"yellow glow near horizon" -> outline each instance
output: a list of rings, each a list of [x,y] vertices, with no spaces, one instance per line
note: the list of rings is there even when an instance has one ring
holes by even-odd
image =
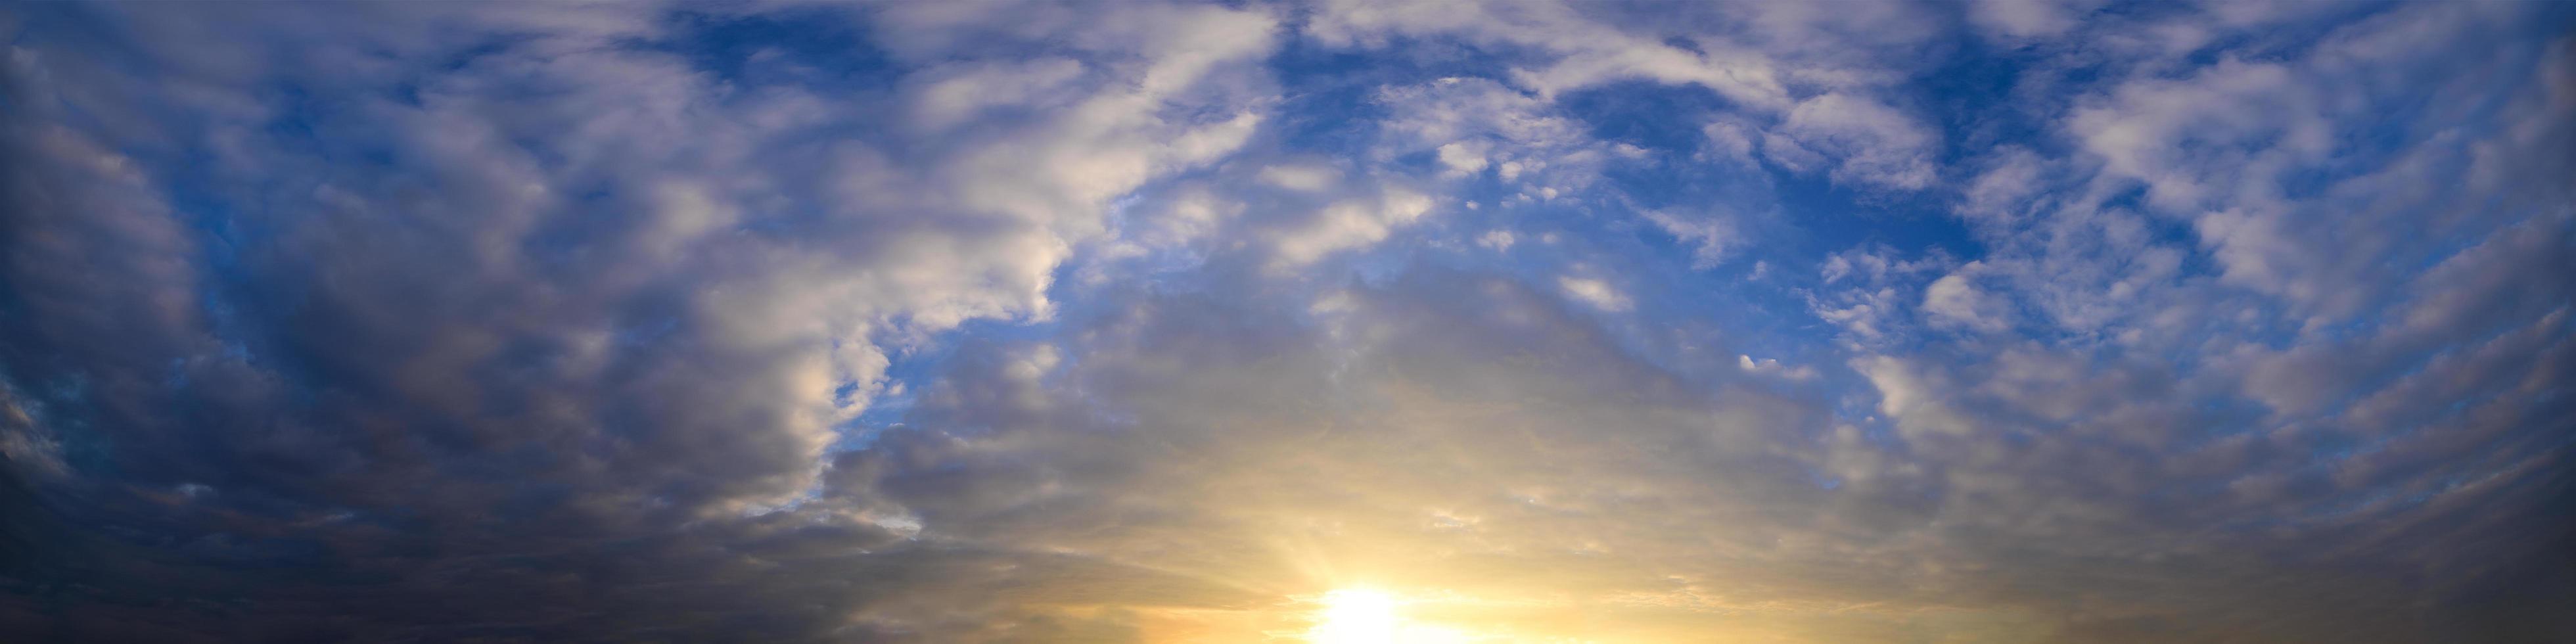
[[[1384,644],[1394,642],[1401,619],[1398,614],[1398,601],[1391,594],[1371,589],[1342,589],[1329,592],[1324,595],[1316,624],[1309,634],[1309,640],[1314,644]]]

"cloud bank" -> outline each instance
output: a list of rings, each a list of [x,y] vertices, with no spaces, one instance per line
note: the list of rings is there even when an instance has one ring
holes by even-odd
[[[2558,4],[1319,3],[1195,4],[14,4],[0,14],[0,631],[28,641],[1304,641],[1331,590],[1382,589],[1423,631],[1461,641],[2554,642],[2576,638],[2576,444],[2576,12]]]

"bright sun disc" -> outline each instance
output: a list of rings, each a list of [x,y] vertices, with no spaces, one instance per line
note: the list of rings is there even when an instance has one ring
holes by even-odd
[[[1309,632],[1309,639],[1316,644],[1373,644],[1394,642],[1398,625],[1397,602],[1393,596],[1381,591],[1366,589],[1343,589],[1325,593],[1315,627]]]

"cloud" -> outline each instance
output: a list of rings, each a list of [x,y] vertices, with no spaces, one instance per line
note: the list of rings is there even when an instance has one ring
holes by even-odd
[[[1292,268],[1312,263],[1333,252],[1363,247],[1385,240],[1396,228],[1409,225],[1431,212],[1435,204],[1429,197],[1400,189],[1391,188],[1375,198],[1358,197],[1325,206],[1307,222],[1279,233],[1271,240],[1280,266]]]
[[[1718,217],[1684,217],[1660,211],[1647,211],[1644,216],[1662,230],[1680,240],[1694,244],[1692,267],[1702,269],[1713,267],[1720,263],[1731,246],[1738,243],[1738,233],[1729,221]]]
[[[1817,376],[1816,370],[1808,366],[1784,366],[1776,359],[1763,359],[1758,361],[1747,355],[1739,355],[1739,366],[1744,371],[1754,373],[1774,374],[1792,380],[1811,380]]]
[[[2008,327],[1998,303],[1976,286],[1968,275],[1972,274],[1979,265],[1973,264],[1935,280],[1926,287],[1921,308],[1937,324],[1952,325],[1984,332],[2002,331]]]
[[[1513,78],[1547,96],[1618,80],[1635,79],[1670,84],[1697,84],[1744,103],[1768,107],[1784,102],[1784,91],[1770,63],[1757,53],[1724,49],[1717,43],[1703,42],[1691,49],[1584,18],[1572,5],[1467,2],[1443,4],[1382,5],[1357,2],[1328,2],[1307,30],[1322,42],[1334,45],[1381,46],[1396,37],[1446,35],[1494,45],[1527,47],[1555,55],[1546,65],[1512,69]]]
[[[1282,188],[1310,192],[1323,190],[1331,186],[1339,177],[1339,172],[1327,167],[1305,166],[1272,166],[1261,171],[1257,178],[1261,181]]]
[[[2057,36],[2077,27],[2083,14],[2095,9],[2096,2],[2065,2],[2053,0],[1988,0],[1970,4],[1968,10],[1971,21],[1992,34],[2007,39],[2020,39]]]
[[[1597,279],[1567,276],[1559,278],[1558,283],[1560,287],[1568,296],[1600,310],[1608,312],[1623,312],[1629,310],[1633,304],[1629,298],[1607,282]]]
[[[962,65],[946,73],[932,72],[945,77],[928,83],[920,90],[916,105],[916,118],[924,129],[934,130],[945,129],[975,118],[985,110],[1015,107],[1058,107],[1047,104],[1063,94],[1065,87],[1084,73],[1082,62],[1066,58],[1055,58],[1021,63],[990,62]]]
[[[1902,189],[1920,189],[1935,180],[1931,159],[1938,137],[1895,109],[1870,100],[1838,93],[1830,93],[1801,101],[1790,111],[1779,132],[1764,143],[1764,154],[1774,162],[1801,172],[1823,170],[1820,166],[1831,165],[1831,174],[1836,180]]]
[[[390,27],[428,21],[368,14],[436,9],[351,7],[308,18],[378,25],[355,31],[307,30],[304,17],[257,12],[217,18],[176,11],[55,12],[49,18],[156,37],[102,42],[152,64],[92,75],[90,52],[54,39],[19,45],[10,78],[35,111],[10,119],[9,155],[39,162],[13,179],[11,293],[37,325],[20,329],[8,381],[46,389],[87,381],[48,403],[66,414],[11,445],[110,444],[116,489],[200,489],[188,502],[310,529],[301,538],[357,554],[389,547],[386,519],[459,526],[437,546],[457,556],[517,556],[615,530],[664,535],[684,524],[789,501],[813,486],[827,446],[885,389],[892,342],[977,320],[1045,316],[1052,271],[1100,228],[1108,202],[1163,173],[1210,161],[1241,144],[1259,106],[1242,88],[1202,79],[1267,51],[1270,19],[1260,14],[1194,9],[1121,14],[1199,37],[1070,42],[1065,54],[1099,59],[1096,75],[1070,60],[922,68],[918,100],[857,98],[810,86],[739,86],[647,44],[695,37],[639,8],[443,14],[460,32]],[[902,104],[1009,139],[962,147],[811,135]],[[133,127],[84,131],[70,114],[142,104],[177,137],[152,147],[98,139],[144,134]],[[177,524],[247,558],[295,557],[292,542]],[[277,65],[227,42],[257,39],[317,61],[364,61],[373,65]],[[200,142],[227,162],[195,171],[169,161],[170,147]],[[328,92],[320,109],[262,91],[288,84]],[[975,21],[907,25],[900,14],[879,25],[894,30],[981,29]],[[183,559],[154,558],[181,580],[216,574]],[[221,186],[182,205],[155,199],[184,185]],[[422,602],[464,591],[470,583],[419,589]],[[1043,76],[1050,92],[1017,92],[1007,86]],[[451,33],[519,33],[495,45]],[[174,62],[190,56],[244,58],[205,66]],[[263,592],[328,592],[299,582]],[[354,572],[375,563],[310,561]],[[518,585],[498,596],[562,592]],[[67,520],[117,521],[104,509]],[[198,251],[220,233],[220,259]],[[477,568],[466,579],[517,572]]]
[[[1481,174],[1490,166],[1495,177],[1516,188],[1515,202],[1541,201],[1591,186],[1611,157],[1609,146],[1585,134],[1580,123],[1559,114],[1544,100],[1515,91],[1490,80],[1450,77],[1418,85],[1384,87],[1375,99],[1394,113],[1378,125],[1384,156],[1433,153],[1451,177]]]
[[[2178,5],[2136,12],[2080,4],[1323,4],[1307,5],[336,5],[308,7],[77,4],[0,6],[0,65],[0,545],[0,629],[82,640],[1252,641],[1308,632],[1319,596],[1360,586],[1391,594],[1418,629],[1505,641],[2559,641],[2567,630],[2570,376],[2576,218],[2569,204],[2570,10],[2554,5]]]

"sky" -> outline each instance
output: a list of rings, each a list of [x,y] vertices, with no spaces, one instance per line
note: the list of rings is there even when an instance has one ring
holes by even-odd
[[[1221,3],[0,3],[0,639],[27,641],[1312,642],[2576,642],[2576,122],[2576,2],[1391,3],[1242,1]]]

